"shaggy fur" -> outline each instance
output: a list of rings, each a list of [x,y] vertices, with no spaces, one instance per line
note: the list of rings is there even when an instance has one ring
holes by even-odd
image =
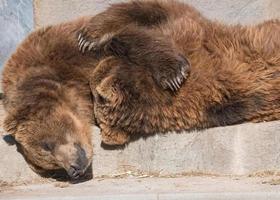
[[[276,20],[268,21],[258,25],[249,27],[235,26],[227,26],[207,20],[196,11],[188,6],[177,2],[169,1],[165,2],[158,2],[121,4],[112,8],[107,14],[102,15],[103,20],[101,28],[92,22],[88,29],[86,41],[91,41],[96,35],[100,38],[108,38],[106,45],[115,49],[126,49],[125,54],[117,54],[113,57],[107,58],[101,62],[93,74],[91,81],[91,88],[95,98],[95,115],[101,128],[103,141],[108,144],[123,144],[129,141],[130,135],[135,133],[150,134],[161,132],[189,130],[236,124],[244,122],[256,122],[280,119],[280,29],[280,21]],[[191,64],[190,75],[183,84],[180,90],[175,93],[167,90],[161,90],[152,78],[157,72],[145,70],[143,65],[149,65],[149,63],[135,61],[137,56],[145,61],[147,59],[153,65],[154,60],[158,57],[156,53],[150,52],[164,52],[165,48],[159,48],[157,44],[151,42],[146,51],[137,50],[137,43],[142,47],[140,38],[147,33],[153,36],[160,36],[175,49],[183,54]],[[151,26],[142,34],[143,29],[139,29],[143,24],[140,18]],[[151,10],[155,10],[156,15],[149,20]],[[124,27],[120,31],[112,30],[112,27]],[[128,19],[133,20],[137,19],[137,27]],[[98,30],[102,30],[104,35],[100,36]],[[162,65],[154,65],[160,68]],[[147,51],[150,55],[145,54]]]
[[[227,26],[212,22],[204,18],[195,10],[187,5],[173,1],[142,1],[114,5],[106,11],[96,16],[38,30],[30,35],[19,47],[6,64],[3,74],[4,105],[8,115],[4,123],[5,129],[13,135],[21,146],[28,161],[38,169],[52,169],[65,168],[71,177],[76,178],[83,174],[92,159],[92,144],[90,138],[90,124],[96,120],[101,129],[103,143],[112,144],[123,144],[129,141],[130,135],[135,133],[152,134],[157,132],[178,131],[234,124],[250,121],[257,122],[267,120],[275,120],[280,118],[280,96],[278,87],[280,82],[280,22],[275,20],[251,27]]]
[[[84,172],[91,162],[93,153],[90,133],[91,131],[90,127],[93,117],[93,106],[91,93],[88,82],[90,72],[96,65],[97,59],[81,54],[77,47],[76,38],[77,30],[81,29],[84,23],[88,23],[87,19],[80,19],[80,20],[56,26],[53,26],[41,29],[29,35],[7,62],[4,69],[2,83],[4,95],[4,106],[7,113],[7,116],[4,122],[4,128],[13,135],[19,144],[26,159],[36,171],[47,170],[51,170],[63,168],[67,170],[70,176],[75,178]]]
[[[4,94],[4,105],[7,115],[4,124],[5,129],[15,137],[26,159],[36,171],[49,170],[64,168],[72,178],[77,178],[83,175],[92,160],[92,144],[90,134],[90,125],[94,121],[92,96],[89,84],[92,73],[99,61],[110,55],[114,55],[118,52],[123,53],[120,49],[97,49],[93,52],[83,54],[79,52],[77,40],[79,33],[94,22],[102,24],[104,20],[98,16],[85,18],[68,23],[44,28],[34,32],[21,44],[5,65],[2,83]],[[178,90],[179,84],[175,87],[169,88],[166,82],[180,79],[180,85],[185,78],[189,69],[188,62],[181,55],[158,36],[160,42],[148,35],[142,35],[140,40],[145,39],[138,50],[145,52],[150,42],[158,42],[164,51],[155,52],[157,56],[152,66],[147,66],[149,59],[140,59],[141,55],[134,52],[135,60],[146,64],[145,69],[156,75],[154,79],[157,84],[166,89]],[[159,72],[156,65],[162,65]],[[108,12],[114,11],[113,7]],[[163,61],[169,63],[164,65]],[[151,26],[147,23],[146,27]]]

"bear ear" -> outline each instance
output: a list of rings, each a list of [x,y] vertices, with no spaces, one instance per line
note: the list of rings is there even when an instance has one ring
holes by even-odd
[[[5,119],[3,125],[4,130],[11,134],[14,138],[15,137],[17,130],[18,123],[16,119],[14,119],[16,118],[10,115],[8,115]]]
[[[114,76],[109,76],[102,80],[100,84],[95,88],[95,91],[93,91],[95,99],[99,104],[106,104],[114,107],[122,103],[123,99],[123,93],[120,89],[119,85]]]

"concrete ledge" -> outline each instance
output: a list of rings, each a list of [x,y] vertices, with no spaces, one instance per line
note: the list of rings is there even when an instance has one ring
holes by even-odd
[[[94,146],[93,173],[95,177],[149,176],[164,177],[171,177],[183,175],[202,174],[233,175],[245,175],[260,171],[278,171],[280,167],[280,121],[255,124],[246,124],[234,126],[214,128],[203,131],[179,134],[171,133],[163,135],[158,135],[145,139],[140,139],[131,143],[124,150],[105,150],[100,146],[100,142],[99,128],[93,127],[93,142]],[[16,150],[16,146],[9,146],[2,138],[0,141],[0,156],[1,160],[0,167],[0,181],[7,183],[21,183],[40,180],[40,177],[30,170],[23,158]],[[2,121],[4,115],[3,110],[0,106],[0,116]],[[2,135],[6,133],[0,130]]]
[[[152,178],[138,179],[134,178],[126,179],[116,179],[94,180],[76,185],[50,183],[48,184],[20,186],[16,187],[3,189],[0,196],[0,199],[7,200],[17,199],[42,200],[53,200],[57,199],[66,200],[151,200],[200,200],[204,199],[211,200],[220,200],[224,199],[231,200],[238,200],[242,199],[247,200],[280,200],[280,185],[271,185],[262,183],[263,178],[245,178],[237,180],[229,177],[189,177],[187,178]]]
[[[267,122],[269,123],[251,124],[246,124],[234,126],[214,128],[203,131],[178,134],[172,133],[164,135],[157,135],[146,140],[142,139],[128,145],[125,150],[105,151],[100,147],[100,138],[98,129],[94,127],[94,134],[95,154],[93,162],[93,171],[96,176],[120,173],[124,173],[128,171],[139,171],[148,174],[161,176],[200,172],[208,174],[233,175],[246,175],[257,171],[272,170],[280,170],[280,122]]]

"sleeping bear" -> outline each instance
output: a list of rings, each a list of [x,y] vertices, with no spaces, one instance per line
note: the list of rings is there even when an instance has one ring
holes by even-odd
[[[29,164],[37,171],[65,169],[71,178],[81,178],[92,161],[93,151],[90,134],[90,124],[97,124],[101,129],[102,142],[111,145],[121,145],[129,142],[131,135],[139,133],[145,135],[162,132],[190,130],[235,124],[245,122],[256,122],[280,119],[280,95],[278,87],[280,82],[280,23],[276,20],[268,21],[252,27],[228,26],[208,20],[192,7],[176,1],[132,1],[134,2],[114,4],[105,11],[95,16],[82,18],[71,22],[40,29],[30,34],[6,63],[3,73],[4,106],[7,114],[4,124],[5,129],[14,136]]]
[[[113,56],[103,59],[95,69],[90,80],[91,91],[95,98],[94,107],[94,114],[101,131],[103,143],[114,145],[121,145],[129,142],[130,136],[139,133],[144,135],[171,131],[180,132],[184,130],[201,129],[212,127],[231,125],[246,122],[255,122],[275,120],[280,119],[280,91],[278,87],[280,82],[280,20],[271,20],[255,26],[246,27],[238,25],[234,26],[227,26],[206,19],[187,5],[172,1],[160,2],[120,4],[115,6],[112,10],[99,15],[103,20],[100,24],[93,20],[84,29],[77,39],[81,52],[90,52],[94,49],[105,49],[105,51],[115,52]],[[154,79],[158,72],[147,70],[147,66],[155,65],[160,68],[170,61],[166,54],[167,50],[162,46],[167,41],[170,46],[180,52],[185,58],[185,63],[189,66],[188,77],[177,77],[166,83],[168,90],[164,84],[157,84]],[[135,8],[140,5],[144,7],[143,12],[148,16],[142,20],[138,20],[139,14]],[[155,21],[147,20],[150,9],[158,15],[151,18]],[[153,27],[143,27],[143,23],[147,23]],[[161,42],[159,38],[165,38]],[[121,10],[125,10],[124,15]],[[148,40],[152,38],[154,42]],[[161,63],[156,59],[160,59]]]

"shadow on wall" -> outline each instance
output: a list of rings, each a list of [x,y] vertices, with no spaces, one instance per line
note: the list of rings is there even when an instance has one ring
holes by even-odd
[[[16,47],[33,28],[33,5],[32,0],[0,0],[0,57],[0,64],[1,70],[6,60],[15,49]]]

